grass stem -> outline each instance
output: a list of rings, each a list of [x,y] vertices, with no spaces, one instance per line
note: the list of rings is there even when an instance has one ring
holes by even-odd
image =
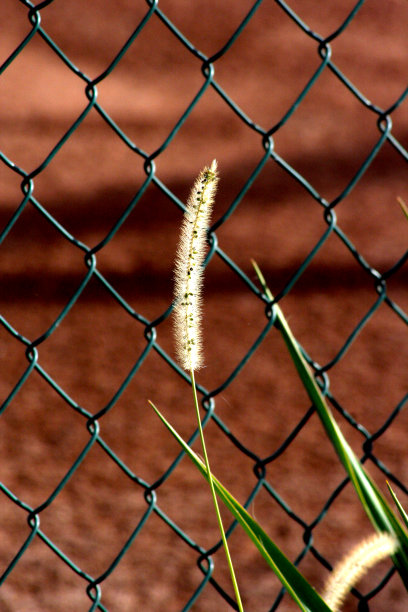
[[[199,432],[205,464],[209,478],[209,482],[214,506],[221,535],[224,548],[229,569],[238,606],[240,612],[244,612],[243,606],[241,600],[238,586],[226,537],[218,504],[208,458],[200,415],[195,381],[194,370],[191,368],[191,380]]]

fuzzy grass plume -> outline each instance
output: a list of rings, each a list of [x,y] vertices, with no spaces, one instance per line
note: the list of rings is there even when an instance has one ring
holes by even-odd
[[[206,235],[208,227],[218,179],[216,160],[210,166],[203,169],[196,180],[188,200],[181,230],[175,265],[175,322],[176,352],[182,367],[188,371],[194,371],[200,368],[202,364],[201,327],[201,295],[203,271],[202,265],[205,255]]]
[[[339,611],[347,595],[354,585],[375,565],[379,562],[394,554],[398,546],[398,542],[396,538],[388,533],[377,533],[366,539],[355,547],[334,569],[332,573],[327,580],[322,597],[334,612]]]
[[[239,612],[244,612],[219,508],[213,478],[211,472],[200,415],[194,372],[202,365],[201,334],[201,295],[203,272],[202,266],[205,254],[206,238],[215,193],[218,180],[216,160],[210,166],[203,169],[196,180],[189,197],[181,229],[175,264],[175,328],[176,352],[182,367],[190,373],[197,421],[205,463],[215,511],[237,602]]]

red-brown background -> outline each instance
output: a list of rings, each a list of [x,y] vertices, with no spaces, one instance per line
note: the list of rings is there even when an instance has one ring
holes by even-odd
[[[103,238],[145,180],[142,158],[126,147],[93,110],[47,167],[35,179],[34,196],[73,235],[93,248]],[[113,72],[98,85],[98,101],[137,146],[151,154],[161,145],[204,81],[199,62],[154,15]],[[93,414],[107,404],[145,346],[142,328],[93,280],[61,324],[39,348],[39,363],[75,401]],[[275,294],[282,289],[326,229],[321,206],[283,170],[270,161],[231,218],[216,231],[221,248],[254,280],[249,259],[258,260]],[[265,2],[232,47],[215,65],[217,82],[252,120],[266,130],[279,121],[320,63],[315,44],[275,3]],[[147,507],[138,489],[96,445],[52,505],[41,514],[41,528],[77,565],[94,577],[104,573]],[[289,121],[275,135],[276,151],[329,201],[343,191],[379,137],[375,117],[326,69]],[[36,34],[0,77],[1,123],[0,148],[8,158],[27,172],[36,170],[87,104],[83,84]],[[34,372],[1,417],[0,480],[31,508],[45,502],[90,438],[83,420]],[[18,332],[33,341],[50,327],[85,274],[83,255],[28,205],[0,248],[1,313]],[[315,361],[324,364],[334,358],[349,335],[377,298],[373,284],[338,238],[332,234],[282,305],[296,336]],[[138,313],[151,320],[164,313],[172,298],[172,268],[181,212],[152,184],[123,226],[97,256],[98,268]],[[217,157],[221,179],[214,219],[223,214],[263,155],[261,137],[244,124],[210,87],[168,147],[155,159],[157,176],[183,201],[200,167]],[[102,436],[135,474],[152,483],[165,471],[179,451],[147,405],[152,398],[185,437],[195,429],[190,390],[153,351],[113,409],[100,422]],[[269,456],[284,440],[309,407],[278,334],[273,331],[257,353],[230,386],[217,397],[217,414],[240,440],[261,457]],[[353,417],[374,433],[406,393],[406,326],[384,303],[330,374],[332,392]],[[109,610],[181,610],[200,582],[195,554],[154,515],[115,571],[102,584],[103,602]],[[334,62],[371,102],[385,109],[394,103],[405,87],[407,6],[403,1],[378,2],[368,2],[332,46]],[[408,198],[402,157],[387,143],[356,187],[336,209],[339,225],[369,264],[384,273],[403,255],[407,242],[407,229],[395,198]],[[204,307],[205,366],[197,381],[212,390],[222,384],[254,341],[265,323],[262,304],[216,256],[207,268]],[[72,62],[92,79],[102,73],[149,9],[144,2],[55,1],[41,11],[42,26]],[[291,508],[306,522],[313,521],[344,474],[315,416],[291,446],[268,470],[268,479]],[[36,538],[0,590],[0,610],[22,612],[87,610],[91,606],[82,581]],[[225,44],[253,3],[245,2],[166,1],[158,5],[195,47],[210,56]],[[158,505],[204,548],[218,540],[208,489],[185,459],[158,492]],[[371,528],[352,490],[347,488],[314,532],[316,547],[333,563]],[[276,580],[238,529],[230,543],[247,612],[268,611],[280,587]],[[242,454],[211,424],[206,430],[213,470],[242,502],[254,485],[253,462]],[[250,509],[290,558],[302,550],[302,530],[263,492]],[[3,572],[27,536],[26,514],[3,495],[0,501],[0,564]],[[343,22],[353,2],[294,2],[290,5],[313,30],[326,37]],[[3,0],[0,9],[0,62],[4,61],[31,30],[24,5],[14,0]],[[406,484],[406,415],[402,413],[375,446],[375,454]],[[23,346],[1,328],[1,399],[6,397],[26,368]],[[21,200],[20,177],[1,163],[1,225],[6,223]],[[373,610],[406,610],[406,594],[397,575],[369,607]],[[388,282],[388,295],[407,311],[404,268]],[[209,586],[192,609],[199,611],[231,609]],[[406,103],[392,113],[394,136],[407,145]],[[309,556],[300,569],[320,589],[327,572]],[[173,356],[172,325],[168,319],[158,327],[158,342]],[[216,555],[216,578],[231,592],[222,551]],[[343,424],[345,434],[360,454],[362,437]],[[384,565],[360,586],[367,592],[385,572]],[[383,488],[385,476],[371,467],[374,476]],[[279,609],[294,609],[289,599]]]

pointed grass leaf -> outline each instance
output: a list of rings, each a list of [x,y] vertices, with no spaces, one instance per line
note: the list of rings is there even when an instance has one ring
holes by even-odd
[[[406,204],[402,198],[398,196],[397,200],[400,205],[401,209],[408,221],[408,208]]]
[[[387,481],[387,486],[393,499],[402,518],[406,527],[408,527],[408,516],[401,504],[395,493],[388,482]]]
[[[327,404],[325,399],[311,372],[307,363],[302,354],[298,344],[279,306],[275,303],[273,307],[276,317],[275,326],[280,331],[301,380],[328,436],[354,487],[365,511],[376,529],[381,532],[385,531],[395,536],[399,542],[399,549],[392,558],[405,586],[408,591],[408,536],[391,508],[377,486],[368,474],[345,439]],[[252,261],[254,268],[265,294],[272,303],[273,297],[256,262]]]
[[[311,586],[298,570],[287,558],[256,521],[247,511],[229,492],[214,475],[208,473],[204,463],[188,445],[153,404],[149,402],[158,416],[180,445],[207,481],[211,478],[218,496],[247,534],[288,592],[303,612],[331,612],[331,610],[321,597]]]

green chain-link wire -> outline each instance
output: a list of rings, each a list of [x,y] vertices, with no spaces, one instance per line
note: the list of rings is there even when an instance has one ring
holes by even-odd
[[[28,339],[0,314],[0,323],[10,338],[24,349],[27,367],[2,401],[0,415],[9,409],[34,370],[66,404],[82,418],[89,439],[53,491],[35,509],[0,482],[0,493],[27,514],[28,534],[0,577],[0,584],[4,583],[37,537],[54,553],[56,559],[67,566],[84,584],[84,589],[90,600],[90,610],[108,610],[103,603],[103,583],[113,572],[131,547],[138,547],[138,537],[153,515],[174,532],[184,545],[195,552],[202,579],[183,607],[183,612],[191,609],[210,584],[223,600],[236,610],[236,604],[215,579],[213,555],[222,546],[220,541],[205,549],[177,524],[158,504],[158,492],[180,463],[185,453],[179,454],[152,484],[133,472],[102,438],[99,423],[117,402],[152,350],[189,385],[189,378],[159,344],[159,328],[173,310],[171,304],[152,322],[136,311],[98,269],[98,253],[103,250],[130,216],[137,213],[137,207],[151,183],[166,196],[169,205],[183,211],[185,206],[157,174],[154,160],[170,148],[175,137],[210,87],[247,130],[259,137],[259,159],[239,187],[238,193],[221,216],[214,221],[208,235],[209,251],[204,265],[208,266],[214,257],[228,267],[255,299],[266,303],[264,296],[232,258],[219,246],[216,231],[231,218],[263,170],[270,164],[282,168],[321,209],[326,228],[297,269],[275,296],[275,303],[285,297],[295,286],[330,236],[336,236],[373,284],[373,302],[330,361],[319,365],[309,355],[305,355],[333,409],[361,435],[362,462],[371,461],[391,481],[407,494],[408,489],[374,454],[375,443],[397,419],[408,400],[408,395],[404,396],[376,432],[371,433],[351,417],[330,391],[329,371],[343,358],[354,341],[380,307],[387,307],[404,324],[408,324],[408,314],[387,294],[387,282],[401,269],[408,259],[408,251],[382,275],[362,256],[338,224],[335,210],[356,186],[387,142],[401,159],[408,160],[408,153],[393,131],[392,114],[407,100],[408,88],[385,110],[371,103],[333,62],[331,43],[343,34],[364,4],[364,0],[357,2],[345,19],[329,36],[323,38],[300,19],[287,3],[275,0],[276,7],[315,43],[320,64],[276,124],[269,128],[261,127],[238,106],[216,80],[217,62],[228,53],[264,1],[255,2],[235,31],[216,53],[208,57],[183,34],[160,8],[158,0],[146,0],[146,14],[134,27],[133,32],[104,70],[93,80],[83,73],[58,46],[41,25],[41,16],[55,0],[48,0],[36,5],[26,0],[18,0],[26,8],[30,31],[0,67],[0,78],[35,37],[41,37],[54,57],[65,65],[84,86],[84,107],[66,132],[52,147],[37,168],[28,173],[0,151],[0,162],[6,171],[19,176],[22,197],[0,234],[0,246],[17,223],[26,207],[32,207],[66,241],[82,254],[84,264],[82,278],[56,318],[39,337]],[[35,180],[47,167],[86,119],[93,109],[118,138],[134,155],[146,174],[145,180],[100,242],[92,249],[68,231],[34,195]],[[51,376],[39,362],[39,351],[76,304],[92,278],[143,333],[145,344],[122,382],[113,393],[110,401],[93,413],[77,403]],[[144,151],[115,121],[98,101],[98,85],[109,77],[143,31],[148,31],[150,22],[158,19],[180,43],[180,53],[192,55],[203,82],[159,146],[152,152]],[[143,497],[146,507],[125,544],[113,553],[110,563],[98,577],[91,576],[80,568],[40,528],[41,513],[52,504],[96,445],[103,451],[106,460],[113,461]],[[378,139],[350,180],[330,202],[276,151],[273,137],[291,118],[326,70],[331,72],[373,119],[378,131]],[[222,383],[214,390],[197,385],[204,413],[203,428],[212,420],[238,452],[246,455],[253,463],[254,485],[246,500],[245,507],[251,505],[262,490],[275,501],[288,519],[296,522],[303,531],[303,547],[296,560],[296,565],[311,554],[327,569],[331,565],[313,544],[313,533],[348,482],[344,480],[332,491],[323,507],[310,523],[295,513],[268,480],[268,466],[283,454],[307,424],[314,413],[313,407],[309,407],[283,443],[269,456],[261,457],[236,437],[216,411],[216,399],[236,378],[274,327],[269,304],[256,339],[246,353],[238,356],[236,364]],[[368,603],[385,587],[392,574],[391,569],[372,591],[364,595],[354,590],[360,609],[369,610]],[[279,608],[284,591],[270,605],[271,611]],[[236,525],[233,521],[226,532],[229,537]],[[191,444],[198,436],[197,429],[189,439]]]

